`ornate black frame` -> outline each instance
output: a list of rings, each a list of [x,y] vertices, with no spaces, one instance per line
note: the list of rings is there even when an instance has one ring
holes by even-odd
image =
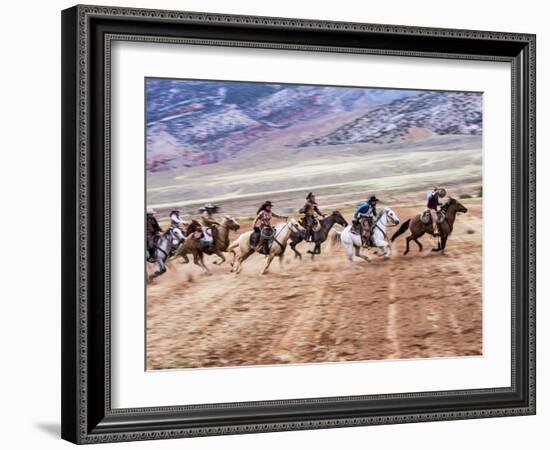
[[[62,437],[76,443],[89,443],[381,424],[535,414],[535,35],[521,34],[244,16],[90,6],[76,6],[62,12],[62,321]],[[505,388],[407,394],[323,398],[208,405],[195,405],[124,410],[111,408],[110,387],[110,45],[113,40],[137,40],[162,43],[184,42],[200,45],[216,45],[463,59],[508,61],[512,69],[512,385]]]

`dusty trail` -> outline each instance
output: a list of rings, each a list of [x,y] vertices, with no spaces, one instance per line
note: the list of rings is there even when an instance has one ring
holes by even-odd
[[[359,269],[350,266],[341,247],[324,245],[322,254],[313,260],[304,254],[302,262],[294,259],[289,249],[282,270],[275,261],[266,277],[257,276],[264,264],[264,256],[254,254],[244,263],[241,275],[229,273],[230,265],[214,266],[208,256],[207,263],[212,272],[211,276],[202,275],[197,267],[173,261],[167,273],[148,286],[147,317],[147,367],[151,369],[342,361],[449,356],[480,355],[482,350],[482,308],[481,205],[479,200],[463,201],[469,209],[468,215],[459,215],[448,244],[446,257],[429,251],[434,241],[426,236],[420,238],[426,250],[419,254],[414,243],[408,256],[402,256],[406,240],[401,236],[393,245],[394,255],[387,261],[371,254],[373,263],[358,262]],[[418,208],[396,208],[401,221],[418,212]],[[310,244],[301,243],[298,248],[304,253]]]

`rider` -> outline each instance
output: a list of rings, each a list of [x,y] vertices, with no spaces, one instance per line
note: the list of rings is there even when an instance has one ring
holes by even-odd
[[[217,228],[215,227],[221,225],[213,218],[213,213],[217,212],[218,207],[209,203],[198,209],[201,214],[200,218],[200,222],[202,227],[203,234],[202,241],[207,247],[213,247],[216,234]]]
[[[263,203],[257,211],[257,215],[253,223],[253,232],[251,236],[251,242],[252,246],[257,248],[260,253],[267,254],[269,249],[269,239],[262,239],[262,230],[267,227],[271,228],[271,218],[273,217],[287,220],[288,216],[282,216],[272,212],[272,202],[268,200]]]
[[[173,208],[169,216],[171,224],[170,229],[174,237],[178,240],[178,244],[182,242],[185,238],[183,231],[180,229],[180,225],[186,226],[189,223],[180,217],[181,210],[177,208]]]
[[[154,252],[156,243],[159,237],[162,230],[155,216],[155,210],[151,208],[148,208],[146,214],[146,233],[147,239],[146,239],[148,255],[148,260],[152,262],[154,261]]]
[[[371,197],[357,208],[353,216],[355,222],[358,222],[361,226],[362,234],[364,245],[369,245],[371,236],[371,231],[373,224],[372,218],[377,214],[376,210],[376,206],[379,200],[374,194]]]
[[[427,198],[427,208],[430,213],[433,227],[433,236],[439,236],[439,232],[437,223],[438,221],[438,217],[439,207],[442,205],[439,201],[440,198],[445,197],[446,193],[446,189],[435,187],[432,191],[428,193]]]
[[[325,216],[319,209],[316,200],[315,195],[310,191],[306,197],[306,202],[304,206],[299,211],[304,214],[302,222],[306,230],[306,241],[312,241],[313,237],[313,229],[317,221],[315,213],[324,218]]]

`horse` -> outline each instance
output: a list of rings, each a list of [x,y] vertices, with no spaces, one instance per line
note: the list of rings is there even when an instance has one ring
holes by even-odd
[[[294,218],[290,218],[284,223],[278,224],[275,228],[274,236],[267,256],[266,263],[260,275],[264,275],[268,269],[275,256],[278,256],[282,267],[283,257],[287,243],[292,233],[298,233],[303,236],[305,235],[305,230]],[[240,273],[242,267],[242,263],[251,255],[256,251],[250,244],[250,237],[253,231],[249,231],[239,236],[227,249],[233,255],[233,259],[231,272]],[[239,256],[237,256],[235,250],[239,246]]]
[[[166,262],[172,251],[180,243],[174,244],[174,238],[175,238],[170,229],[167,229],[159,238],[155,246],[153,255],[156,262],[158,266],[158,270],[154,272],[151,278],[155,278],[165,273],[167,269],[166,268]]]
[[[217,261],[213,261],[213,264],[222,265],[226,260],[226,259],[222,252],[226,252],[230,242],[229,237],[230,231],[237,231],[240,227],[239,223],[234,218],[229,216],[225,216],[218,227],[218,232],[212,248],[201,248],[200,243],[195,238],[194,242],[189,242],[189,245],[181,245],[176,252],[175,257],[180,256],[184,259],[183,263],[189,262],[184,255],[188,253],[197,253],[196,247],[204,254],[210,255],[214,254],[221,258]],[[195,226],[199,225],[197,221]]]
[[[445,250],[448,237],[452,232],[457,213],[467,213],[468,209],[455,199],[451,197],[441,208],[445,217],[442,222],[437,224],[440,236],[437,248],[432,248],[433,253],[439,251],[442,256]],[[421,214],[417,215],[405,221],[391,238],[392,243],[398,237],[409,229],[411,233],[406,239],[406,248],[404,255],[409,252],[410,241],[412,240],[418,245],[420,253],[423,249],[423,245],[417,240],[423,235],[427,233],[433,236],[433,227],[432,223],[424,224],[421,220]]]
[[[395,225],[399,225],[399,219],[395,212],[390,208],[386,206],[374,222],[371,230],[373,245],[382,251],[381,256],[387,258],[392,255],[391,245],[388,241],[387,235],[388,221]],[[361,255],[360,250],[362,246],[362,239],[360,234],[353,232],[353,228],[350,224],[340,233],[333,235],[337,238],[339,236],[342,243],[346,250],[348,260],[352,262],[354,251],[356,256],[370,263],[368,255]]]
[[[207,274],[211,274],[204,262],[204,254],[199,239],[192,236],[196,231],[201,229],[201,225],[196,220],[192,220],[186,231],[186,238],[176,251],[174,257],[181,256],[183,260],[181,263],[185,264],[189,263],[188,254],[192,254],[194,264],[200,267]]]
[[[346,227],[348,223],[339,211],[333,211],[331,214],[324,218],[319,220],[320,224],[319,230],[313,232],[313,237],[312,241],[315,244],[313,250],[308,250],[307,252],[312,255],[313,259],[315,254],[321,254],[321,244],[326,241],[330,231],[335,223]],[[293,251],[295,255],[295,258],[302,258],[301,253],[296,249],[296,245],[300,243],[304,238],[303,236],[298,233],[293,233],[291,236],[291,240],[290,247]]]

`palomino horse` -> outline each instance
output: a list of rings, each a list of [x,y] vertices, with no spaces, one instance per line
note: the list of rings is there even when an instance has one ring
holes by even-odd
[[[441,208],[446,218],[438,225],[440,237],[437,248],[432,248],[432,251],[439,251],[443,255],[446,245],[447,239],[452,232],[455,219],[457,213],[466,213],[468,209],[455,199],[451,197]],[[392,242],[409,228],[411,234],[406,239],[406,248],[404,255],[408,254],[410,241],[413,240],[418,246],[420,252],[423,248],[422,245],[418,240],[423,234],[427,233],[433,236],[433,227],[432,223],[424,224],[421,220],[421,215],[419,214],[410,219],[406,220],[391,238]]]
[[[185,256],[188,252],[194,255],[199,251],[205,254],[209,255],[216,254],[220,259],[212,263],[220,265],[227,261],[223,253],[227,251],[230,242],[229,237],[230,231],[237,231],[240,227],[239,223],[233,218],[229,216],[225,216],[218,227],[218,232],[212,249],[200,247],[200,242],[196,239],[191,238],[189,243],[181,245],[176,252],[175,257],[180,256],[184,259],[183,263],[189,262]]]
[[[292,233],[298,233],[303,236],[305,235],[305,229],[293,218],[289,218],[286,223],[278,224],[275,228],[274,236],[267,256],[266,263],[260,275],[264,275],[268,269],[275,256],[279,257],[280,264],[282,265],[284,252],[288,241]],[[240,273],[243,262],[256,251],[250,244],[250,237],[253,232],[252,230],[241,235],[229,246],[228,251],[233,254],[233,259],[231,272]],[[236,255],[235,250],[239,246],[239,256]]]
[[[334,211],[328,216],[319,220],[320,224],[319,230],[313,232],[313,237],[312,241],[315,245],[313,249],[307,252],[311,254],[313,259],[315,254],[321,254],[321,244],[326,241],[330,231],[335,223],[346,227],[348,223],[339,211]],[[292,233],[291,238],[290,247],[294,252],[296,258],[302,258],[301,253],[296,249],[296,245],[304,239],[303,236],[298,233]]]
[[[388,257],[392,255],[391,247],[387,237],[387,230],[390,222],[394,225],[398,224],[399,220],[395,212],[391,208],[386,207],[374,222],[371,232],[374,245],[383,252],[380,256]],[[370,262],[368,256],[359,254],[362,246],[362,241],[361,236],[353,231],[353,227],[349,225],[340,234],[340,239],[346,250],[348,259],[351,263],[354,255]]]

